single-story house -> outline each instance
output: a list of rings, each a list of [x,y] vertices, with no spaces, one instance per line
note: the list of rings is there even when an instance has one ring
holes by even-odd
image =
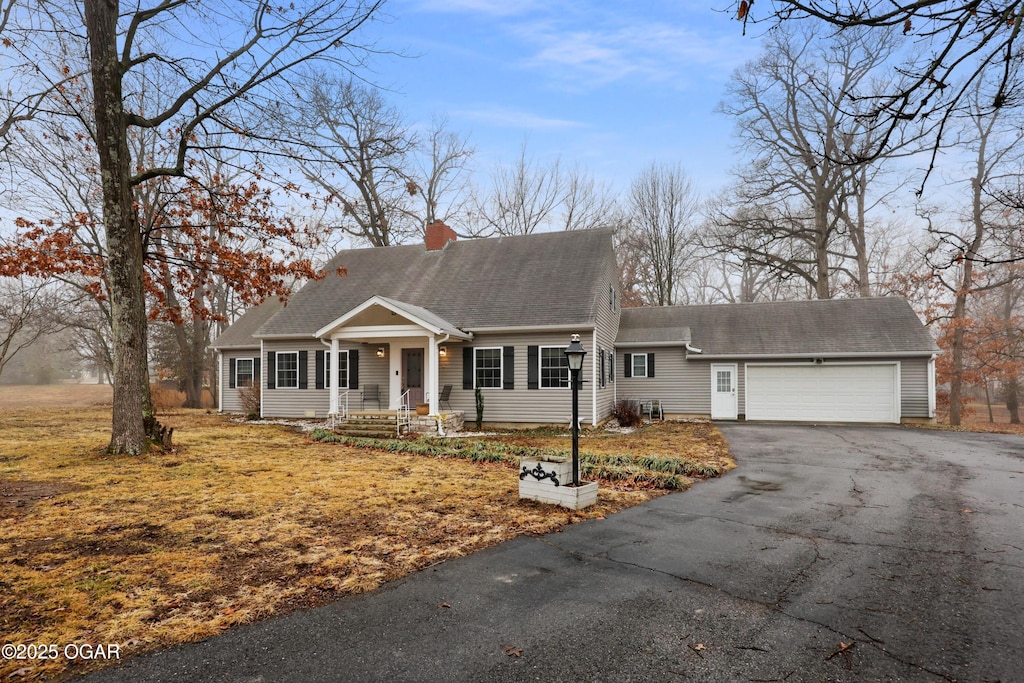
[[[596,425],[609,418],[619,398],[657,403],[668,417],[701,415],[717,419],[889,422],[934,418],[934,361],[939,349],[907,302],[899,297],[719,305],[621,308],[612,231],[604,229],[460,241],[446,224],[427,225],[425,244],[342,250],[326,265],[327,277],[308,283],[284,304],[272,299],[246,312],[213,343],[220,359],[220,411],[241,413],[240,390],[258,384],[263,417],[326,417],[368,408],[386,410],[426,403],[432,416],[448,410],[475,416],[475,389],[481,389],[486,423],[566,423],[570,409],[569,373],[563,350],[576,332],[587,350],[580,401],[581,422]]]

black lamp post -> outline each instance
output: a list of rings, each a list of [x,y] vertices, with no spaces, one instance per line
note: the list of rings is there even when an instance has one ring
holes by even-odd
[[[580,376],[586,351],[580,342],[580,334],[573,334],[569,345],[564,352],[568,362],[570,373],[570,379],[572,390],[572,459],[573,481],[574,486],[579,486],[579,462],[578,451],[579,429],[579,409],[578,396],[580,381]]]

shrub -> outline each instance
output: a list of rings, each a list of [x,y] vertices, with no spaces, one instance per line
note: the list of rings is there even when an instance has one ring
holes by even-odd
[[[238,390],[239,398],[246,418],[250,420],[256,420],[260,418],[261,408],[261,389],[260,385],[255,383],[250,386],[242,387]]]
[[[627,400],[620,400],[616,403],[613,415],[621,427],[636,427],[642,425],[643,421],[639,403],[635,401]]]

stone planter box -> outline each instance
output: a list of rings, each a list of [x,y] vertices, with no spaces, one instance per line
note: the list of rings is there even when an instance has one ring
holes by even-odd
[[[598,487],[596,482],[582,483],[577,487],[572,487],[572,463],[568,461],[547,461],[532,459],[522,459],[520,463],[519,476],[519,498],[554,504],[571,509],[577,510],[596,503]]]

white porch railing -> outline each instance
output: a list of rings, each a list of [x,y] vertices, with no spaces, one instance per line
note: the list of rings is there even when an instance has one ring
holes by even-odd
[[[348,402],[349,392],[347,391],[339,395],[339,402],[338,411],[329,414],[329,425],[332,430],[339,424],[342,423],[347,419],[349,411]]]
[[[409,401],[410,393],[408,390],[401,396],[398,407],[396,418],[396,427],[397,433],[400,437],[403,424],[408,427],[411,426]]]

